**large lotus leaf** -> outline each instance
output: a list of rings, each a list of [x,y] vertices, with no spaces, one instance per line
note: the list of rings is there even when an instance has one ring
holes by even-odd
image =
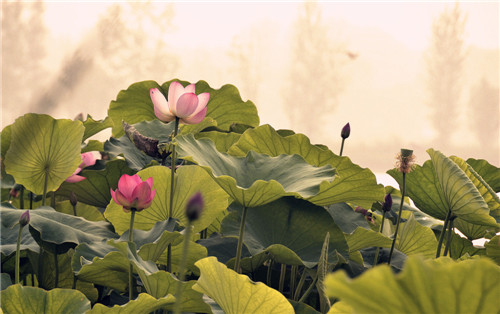
[[[90,170],[84,169],[81,174],[83,176],[87,178],[85,180],[75,183],[64,182],[61,187],[57,192],[57,195],[65,196],[69,198],[71,192],[74,192],[77,197],[78,201],[90,205],[100,207],[106,207],[109,203],[111,199],[110,189],[116,190],[119,178],[124,174],[132,175],[134,171],[127,167],[125,160],[114,160],[106,163],[106,168],[101,170]]]
[[[127,166],[135,171],[139,171],[149,165],[155,163],[159,163],[159,159],[147,155],[138,149],[134,144],[127,136],[128,135],[124,135],[119,138],[111,138],[105,142],[104,146],[104,150],[108,153],[114,156],[122,155],[125,159]]]
[[[81,153],[89,152],[94,151],[104,152],[104,143],[100,141],[96,140],[89,140],[87,144],[86,145],[82,147]]]
[[[326,233],[330,233],[328,260],[336,260],[336,251],[347,255],[348,247],[343,233],[324,209],[309,202],[291,197],[286,197],[265,205],[253,208],[247,212],[243,242],[247,247],[251,255],[256,255],[265,251],[270,253],[276,262],[292,265],[303,265],[310,268],[317,266]],[[239,236],[240,217],[238,212],[232,212],[222,222],[221,231],[224,236]]]
[[[55,258],[53,252],[48,252],[44,249],[42,256],[29,252],[29,260],[32,268],[36,270],[40,269],[42,275],[36,278],[39,287],[48,290],[55,288]],[[73,287],[74,279],[74,275],[71,263],[71,258],[74,252],[75,251],[71,250],[62,254],[58,254],[57,260],[58,262],[58,283],[57,288],[63,288],[70,289]],[[91,302],[95,302],[98,298],[98,291],[91,283],[78,280],[76,283],[76,289],[84,293]],[[40,268],[39,267],[39,263],[41,263]]]
[[[0,276],[0,290],[4,290],[8,287],[12,285],[12,282],[9,274],[5,273],[1,273]]]
[[[149,275],[141,274],[140,270],[138,269],[142,282],[149,288],[148,293],[155,298],[161,298],[170,295],[175,295],[177,292],[179,280],[175,278],[172,274],[164,271],[159,271]],[[182,291],[181,304],[181,312],[210,313],[210,307],[203,302],[203,294],[192,289],[192,287],[197,281],[190,281],[186,282],[181,282]],[[169,306],[164,306],[163,309],[170,310],[174,310],[174,303]]]
[[[347,304],[348,303],[341,301],[337,301],[339,302],[334,303],[329,312],[327,313],[330,314],[352,314],[353,312],[353,311],[352,307]]]
[[[132,300],[127,303],[123,305],[115,305],[111,308],[98,303],[93,307],[91,311],[87,312],[89,314],[102,314],[106,313],[117,314],[148,314],[154,312],[159,309],[166,307],[164,306],[175,304],[175,299],[172,295],[162,298],[157,299],[153,297],[146,293],[140,293],[136,300]]]
[[[179,167],[176,172],[175,179],[175,190],[173,206],[173,217],[179,220],[180,225],[185,226],[187,223],[187,218],[185,214],[186,205],[190,197],[200,191],[204,200],[204,209],[200,218],[193,223],[193,229],[195,233],[207,228],[218,215],[227,208],[228,196],[201,167],[192,165]],[[169,219],[170,185],[170,181],[171,173],[169,168],[161,166],[154,166],[143,170],[137,173],[144,180],[153,177],[153,188],[157,190],[152,205],[148,208],[135,214],[134,228],[144,230],[150,230],[156,222]],[[105,212],[105,216],[114,226],[116,231],[120,234],[129,229],[130,221],[130,214],[126,215],[120,206],[111,200]]]
[[[477,247],[474,246],[471,240],[462,237],[454,232],[453,231],[449,251],[449,256],[454,259],[458,259],[467,254],[470,256],[481,255],[485,255],[487,250],[483,248]]]
[[[254,207],[269,203],[283,196],[290,195],[303,198],[311,198],[320,191],[320,184],[332,181],[335,177],[335,170],[329,165],[315,167],[309,164],[300,155],[283,155],[272,157],[251,151],[244,157],[238,157],[219,152],[216,148],[214,142],[208,139],[195,140],[193,135],[179,136],[177,140],[179,155],[202,166],[230,196],[240,204],[249,207]]]
[[[235,133],[229,132],[231,133],[226,133],[214,131],[204,132],[196,134],[196,139],[203,138],[208,138],[212,140],[215,144],[216,148],[219,152],[227,152],[231,146],[239,140],[242,134]]]
[[[8,256],[16,252],[17,246],[17,239],[19,231],[19,225],[9,226],[6,224],[10,224],[10,220],[4,219],[3,212],[4,207],[2,207],[0,218],[2,224],[0,229],[1,239],[0,246],[1,254]],[[39,250],[39,246],[33,238],[30,233],[28,227],[24,227],[22,232],[21,243],[20,247],[21,251],[25,250],[29,250],[38,254]],[[19,210],[19,214],[23,214],[24,210]]]
[[[496,261],[496,263],[500,265],[500,236],[496,234],[489,242],[485,244],[486,250],[486,255],[492,259]]]
[[[180,125],[179,134],[197,133],[201,132],[206,129],[211,129],[216,127],[217,126],[217,122],[213,119],[209,117],[205,117],[205,119],[201,122],[197,124],[187,125]]]
[[[439,152],[429,149],[428,152],[431,156],[431,160],[425,162],[422,167],[418,166],[406,176],[406,191],[417,207],[424,212],[438,219],[444,220],[449,210],[457,217],[471,223],[496,227],[496,223],[489,213],[488,206],[477,189],[472,182],[456,163]],[[402,174],[395,169],[386,172],[396,179],[401,186],[402,183]]]
[[[352,207],[345,203],[339,203],[331,205],[327,209],[327,211],[333,219],[335,223],[339,226],[344,233],[351,233],[355,231],[359,227],[366,229],[370,229],[370,226],[364,216],[359,213],[355,212]]]
[[[195,262],[207,256],[207,249],[201,245],[194,242],[190,242],[188,248],[186,263],[184,267],[186,272],[196,274],[194,275],[199,275],[198,268],[194,266]],[[183,250],[184,246],[184,240],[182,242],[176,245],[172,246],[171,256],[172,260],[172,272],[179,272],[180,266],[182,259]],[[159,257],[158,263],[165,265],[167,264],[167,252],[165,252]]]
[[[85,129],[82,141],[83,140],[84,141],[90,137],[108,128],[113,127],[113,121],[108,117],[107,117],[103,120],[99,120],[97,121],[93,119],[90,115],[87,115],[87,119],[83,122]]]
[[[489,259],[473,259],[456,262],[446,256],[436,260],[424,260],[420,257],[409,257],[402,271],[395,275],[388,265],[381,265],[369,270],[355,279],[350,279],[343,270],[332,274],[326,279],[326,286],[330,296],[337,298],[349,305],[357,313],[498,313],[500,309],[498,298],[500,294],[500,287],[497,283],[500,279],[500,268]]]
[[[256,283],[250,280],[247,276],[238,274],[232,270],[228,269],[224,264],[218,262],[215,257],[208,257],[197,262],[196,265],[200,269],[201,275],[193,289],[207,295],[211,298],[221,307],[224,312],[229,314],[250,313],[294,313],[293,307],[282,294],[262,283]]]
[[[62,182],[72,175],[81,162],[80,149],[84,128],[81,122],[64,119],[57,120],[47,115],[34,114],[30,113],[18,118],[12,126],[11,144],[6,154],[4,163],[6,172],[12,175],[17,183],[36,194],[43,194],[45,183],[48,191],[54,191],[58,189]]]
[[[2,129],[2,131],[0,135],[1,155],[2,160],[4,159],[7,152],[9,148],[11,143],[12,131],[12,125],[8,125]]]
[[[122,120],[130,124],[156,119],[154,112],[154,107],[150,97],[150,88],[160,88],[167,96],[170,83],[174,81],[179,81],[184,87],[190,82],[175,80],[171,80],[160,86],[155,81],[145,81],[132,84],[128,89],[120,91],[116,100],[111,102],[108,112],[109,117],[113,120],[114,124],[112,133],[115,138],[124,134],[121,126]],[[228,131],[233,123],[246,124],[252,126],[259,126],[259,119],[255,105],[250,101],[243,102],[236,87],[232,85],[225,85],[217,90],[213,89],[204,81],[200,81],[196,83],[196,94],[200,94],[206,92],[210,93],[210,98],[207,108],[207,116],[216,121],[218,128]]]
[[[491,215],[500,219],[500,199],[493,189],[489,185],[473,168],[462,159],[458,157],[453,156],[449,158],[452,160],[461,168],[477,189],[481,195],[483,199],[487,204]]]
[[[273,156],[278,156],[282,154],[297,154],[303,157],[308,163],[318,167],[329,165],[336,169],[338,176],[335,180],[329,183],[322,183],[320,192],[308,200],[318,205],[324,206],[342,202],[349,202],[367,208],[369,208],[373,202],[382,201],[384,196],[384,191],[382,186],[377,184],[375,175],[368,168],[362,168],[355,164],[347,157],[341,157],[328,150],[311,144],[309,139],[304,134],[296,134],[285,137],[280,136],[270,125],[263,125],[253,129],[247,130],[235,144],[229,149],[228,153],[232,155],[245,156],[249,151],[253,151]]]
[[[24,287],[18,284],[12,286],[1,292],[1,308],[5,314],[16,313],[14,314],[23,313],[27,314],[36,313],[72,313],[76,314],[81,313],[83,314],[91,308],[89,300],[79,291],[67,289],[55,289],[48,291],[35,287]]]
[[[351,234],[346,235],[347,243],[349,247],[349,252],[354,252],[364,248],[373,247],[391,247],[392,240],[378,232],[368,229],[359,227]]]
[[[500,192],[500,168],[490,164],[486,160],[469,158],[466,162],[473,167],[476,172],[481,176],[496,193]]]
[[[90,221],[105,221],[104,217],[100,211],[96,207],[80,202],[78,202],[75,208],[76,216],[84,218]],[[73,207],[69,200],[56,203],[56,211],[70,215],[74,215]]]
[[[489,214],[489,209],[487,204],[474,184],[460,167],[448,157],[444,156],[441,152],[430,149],[427,151],[431,157],[437,177],[444,194],[448,207],[454,215],[459,217],[464,220],[471,223],[490,226],[497,227],[497,223]]]
[[[79,243],[87,243],[98,242],[103,240],[118,237],[113,231],[110,224],[106,222],[94,222],[88,221],[83,218],[60,213],[49,207],[43,207],[35,210],[30,210],[30,222],[29,227],[31,233],[37,241],[63,247],[67,249],[76,247]],[[0,213],[3,225],[10,228],[18,222],[19,218],[23,211],[14,209],[10,209],[2,207]]]
[[[428,258],[432,258],[435,256],[437,248],[437,240],[432,230],[419,224],[411,213],[409,219],[405,223],[401,223],[396,244],[396,248],[408,256],[420,254]]]

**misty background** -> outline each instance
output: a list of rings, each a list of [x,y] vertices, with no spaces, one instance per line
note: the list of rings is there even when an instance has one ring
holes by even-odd
[[[36,2],[2,1],[2,128],[14,122],[17,117],[29,112],[46,113],[58,118],[74,118],[78,113],[89,114],[95,119],[104,119],[110,103],[121,90],[138,81],[155,79],[159,84],[174,78],[194,82],[205,80],[216,90],[226,83],[236,85],[243,99],[251,99],[258,108],[261,124],[269,123],[276,129],[290,129],[307,135],[313,143],[325,144],[338,155],[341,143],[340,130],[349,121],[352,135],[346,141],[344,153],[356,163],[375,172],[384,172],[394,166],[395,156],[401,148],[414,149],[419,165],[429,158],[425,150],[432,147],[446,154],[485,159],[500,167],[499,34],[499,3],[446,3],[436,2],[414,3],[276,2],[272,3],[148,2]],[[102,140],[110,136],[109,132],[98,138]]]

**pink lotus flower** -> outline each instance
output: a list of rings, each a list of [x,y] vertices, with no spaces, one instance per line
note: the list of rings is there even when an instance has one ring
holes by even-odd
[[[82,162],[79,166],[70,177],[69,177],[64,181],[71,183],[79,182],[85,179],[85,177],[77,175],[82,171],[83,168],[95,165],[96,161],[96,159],[93,154],[92,152],[88,152],[86,153],[81,154]]]
[[[153,178],[151,177],[145,181],[142,181],[138,174],[131,176],[125,174],[119,179],[117,191],[110,189],[111,195],[114,201],[119,205],[123,206],[123,210],[126,212],[130,212],[130,210],[141,211],[150,206],[156,193],[156,189],[152,190],[153,182]]]
[[[190,84],[184,88],[180,83],[175,81],[170,84],[168,92],[168,101],[158,88],[150,88],[150,94],[154,107],[155,116],[162,121],[167,122],[173,121],[176,117],[179,118],[181,123],[188,124],[196,124],[201,122],[205,118],[207,110],[207,105],[210,97],[210,93],[202,93],[198,95],[195,94],[195,84]]]

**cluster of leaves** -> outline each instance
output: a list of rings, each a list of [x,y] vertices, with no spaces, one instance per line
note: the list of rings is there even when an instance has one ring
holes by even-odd
[[[155,81],[135,83],[119,93],[116,100],[111,102],[107,119],[97,121],[88,116],[85,121],[57,120],[45,115],[26,114],[1,131],[2,199],[6,199],[14,184],[22,185],[20,197],[1,203],[2,310],[6,313],[31,312],[99,313],[103,312],[144,313],[173,310],[187,222],[184,210],[189,197],[199,191],[206,202],[202,216],[193,223],[194,236],[189,241],[187,261],[188,281],[182,282],[181,310],[187,312],[266,313],[367,312],[494,312],[499,310],[494,298],[499,292],[500,267],[490,260],[500,263],[499,221],[500,217],[500,169],[483,160],[448,157],[432,149],[428,151],[430,159],[407,175],[407,192],[415,207],[394,188],[377,184],[374,173],[334,153],[324,146],[311,144],[305,135],[260,124],[256,106],[250,101],[243,102],[237,89],[230,84],[214,90],[204,80],[195,84],[197,93],[207,92],[211,94],[206,118],[199,124],[180,127],[180,134],[172,141],[173,123],[164,123],[156,119],[149,95],[150,88],[167,89],[172,80],[159,86]],[[136,173],[143,179],[152,177],[156,194],[151,207],[136,214],[132,242],[127,242],[130,217],[111,198],[110,189],[116,189],[120,176]],[[448,257],[434,260],[444,219],[449,211],[453,213],[456,227],[466,238],[452,232]],[[19,216],[27,208],[32,209],[29,227],[22,230],[21,247],[21,285],[12,285]],[[103,159],[80,173],[87,179],[76,183],[64,182],[81,163],[80,152],[100,151]],[[374,266],[375,250],[381,248],[378,263],[386,262],[401,202],[403,206],[402,221],[391,266]],[[169,166],[173,144],[180,157],[175,175],[173,210],[169,217],[171,170]],[[242,214],[245,216],[242,258],[238,272],[233,271]],[[394,202],[381,234],[381,203],[389,192]],[[129,267],[131,263],[139,294],[133,301],[127,297]],[[112,137],[104,143],[88,138],[108,128],[112,128]],[[472,239],[491,238],[485,248],[474,247]],[[395,168],[387,172],[401,184],[402,176]],[[171,272],[165,271],[169,244],[171,248]],[[78,201],[74,213],[68,199],[73,192]],[[467,302],[466,294],[482,296],[476,302]],[[368,209],[372,216],[368,220],[356,207]]]

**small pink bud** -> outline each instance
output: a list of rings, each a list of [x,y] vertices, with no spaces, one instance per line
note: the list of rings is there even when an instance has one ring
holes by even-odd
[[[196,220],[200,217],[204,207],[204,201],[201,193],[199,192],[198,192],[192,196],[189,200],[186,206],[186,215],[189,221],[192,222]]]
[[[76,206],[78,201],[77,198],[76,194],[72,191],[70,193],[70,202],[72,206]]]
[[[19,219],[19,224],[23,227],[30,223],[30,217],[29,210],[26,210],[26,211],[22,213]]]
[[[392,197],[390,193],[388,193],[385,197],[383,207],[382,205],[382,210],[386,212],[390,211],[392,207],[393,202]]]
[[[344,139],[348,138],[350,135],[350,125],[348,122],[342,129],[341,133],[341,137]]]

